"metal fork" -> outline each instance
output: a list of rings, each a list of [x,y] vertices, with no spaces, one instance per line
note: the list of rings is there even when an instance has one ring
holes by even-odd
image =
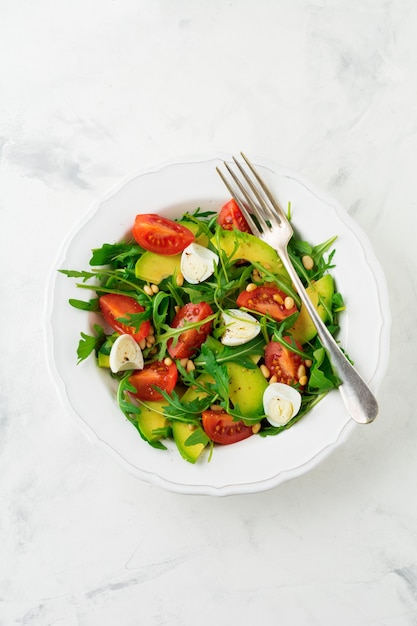
[[[339,389],[348,413],[357,422],[363,424],[373,422],[378,412],[377,402],[371,391],[341,350],[325,324],[320,318],[291,262],[288,252],[287,246],[293,234],[293,230],[285,214],[264,181],[245,155],[241,153],[247,168],[233,156],[238,173],[225,161],[224,165],[232,181],[228,180],[217,166],[217,171],[228,190],[237,203],[255,234],[276,250],[315,326],[321,342],[327,352],[335,372],[341,382]]]

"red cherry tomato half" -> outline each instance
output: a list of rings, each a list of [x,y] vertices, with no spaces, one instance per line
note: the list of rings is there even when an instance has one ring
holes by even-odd
[[[241,210],[233,198],[225,204],[224,204],[219,213],[218,218],[218,222],[224,230],[231,230],[236,229],[245,232],[252,232],[248,223]]]
[[[158,401],[163,399],[162,394],[155,390],[154,385],[170,394],[173,390],[177,382],[178,372],[175,362],[168,366],[162,361],[160,362],[154,362],[146,365],[142,370],[138,370],[129,377],[129,381],[136,389],[136,393],[132,394],[142,401]]]
[[[138,343],[149,334],[150,328],[150,321],[146,320],[142,322],[137,332],[135,327],[117,320],[120,318],[126,318],[131,314],[137,314],[142,313],[145,309],[132,298],[128,296],[113,294],[105,294],[99,298],[99,305],[104,318],[110,327],[122,334],[131,334]]]
[[[194,234],[187,228],[182,225],[167,218],[154,214],[137,214],[132,231],[135,239],[145,250],[160,254],[171,256],[181,253],[186,247],[194,241]]]
[[[232,417],[223,410],[219,411],[207,410],[202,413],[202,425],[205,432],[212,441],[219,444],[230,444],[238,442],[249,437],[253,434],[252,428],[246,425],[241,421],[234,421]]]
[[[167,344],[168,351],[171,357],[177,359],[190,358],[202,345],[211,331],[212,326],[212,322],[210,321],[195,329],[189,329],[180,334],[176,342],[170,339]],[[202,302],[198,304],[188,303],[182,307],[175,316],[171,324],[171,328],[181,328],[187,322],[202,322],[204,319],[213,314],[213,310],[207,302]]]
[[[292,385],[299,383],[299,368],[303,361],[302,357],[287,348],[277,341],[271,341],[267,346],[265,352],[265,364],[271,375],[277,377],[277,382],[281,382],[285,384]],[[287,336],[283,338],[289,343],[291,343],[291,338]],[[302,349],[300,344],[296,341],[297,349]]]
[[[276,287],[263,285],[258,287],[252,291],[248,292],[246,290],[239,294],[237,301],[237,306],[247,308],[263,314],[268,314],[276,320],[281,321],[298,310],[294,304],[290,309],[286,309],[284,302],[286,297],[285,293]]]

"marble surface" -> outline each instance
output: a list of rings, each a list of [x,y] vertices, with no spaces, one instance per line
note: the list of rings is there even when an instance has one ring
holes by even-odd
[[[0,4],[0,214],[2,306],[0,310],[2,333],[0,404],[0,626],[107,626],[282,623],[297,625],[411,626],[417,624],[417,425],[414,398],[417,287],[415,278],[417,102],[417,5],[414,0],[209,0],[34,1],[4,0]],[[64,409],[46,368],[44,306],[47,277],[66,234],[98,198],[129,175],[162,161],[186,154],[237,153],[241,149],[297,170],[341,203],[369,237],[387,277],[393,315],[391,357],[379,394],[380,414],[374,425],[356,429],[345,444],[309,473],[261,494],[220,498],[178,495],[135,479],[87,439]]]

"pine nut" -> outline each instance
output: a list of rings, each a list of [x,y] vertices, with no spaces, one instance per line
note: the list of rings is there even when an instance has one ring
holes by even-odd
[[[180,360],[180,365],[184,368],[186,368],[188,362],[188,358],[184,358]]]
[[[142,339],[139,343],[139,348],[140,346],[141,350],[143,350],[147,347],[147,343],[146,339]]]
[[[195,370],[195,366],[192,360],[188,360],[186,367],[186,371],[189,372]]]
[[[273,300],[279,304],[281,305],[284,304],[285,301],[282,298],[278,293],[277,293],[273,295]]]
[[[147,339],[147,343],[151,344],[150,345],[149,347],[153,345],[155,343],[156,339],[154,335],[148,335]]]
[[[313,268],[314,264],[314,262],[311,256],[307,255],[304,255],[302,258],[302,263],[304,267],[306,270],[310,270]]]
[[[312,365],[312,361],[310,359],[306,359],[304,362],[305,366],[308,368],[310,368]]]
[[[261,423],[259,422],[252,426],[252,432],[253,434],[257,434],[260,431],[261,427]]]
[[[271,384],[276,383],[278,379],[277,380],[277,376],[273,375],[269,380],[269,384]]]
[[[294,306],[294,299],[290,296],[286,296],[285,300],[284,301],[284,306],[286,310],[291,310]]]
[[[304,365],[302,364],[301,364],[298,369],[297,374],[298,379],[300,380],[301,378],[306,376],[306,370]]]
[[[248,292],[251,292],[257,289],[257,285],[254,283],[249,283],[246,288],[247,293]]]
[[[214,404],[210,406],[210,410],[214,411],[215,412],[221,412],[223,410],[221,406],[216,404]]]
[[[152,285],[150,286],[153,293],[154,294],[158,293],[159,292],[159,288],[158,285],[154,284],[150,284]]]
[[[182,273],[178,273],[176,277],[176,285],[179,287],[183,286],[184,280],[184,275],[183,277]]]
[[[178,313],[181,307],[179,305],[175,305],[174,308],[175,312]]]
[[[252,273],[252,280],[255,282],[260,280],[260,274],[258,269],[256,268],[255,268]]]
[[[270,375],[270,371],[269,370],[264,363],[260,367],[260,369],[263,375],[266,379],[269,379]]]
[[[169,357],[165,357],[163,361],[164,364],[168,367],[172,365],[173,364],[173,360]]]
[[[143,289],[146,294],[146,295],[150,296],[154,295],[154,294],[150,286],[148,285],[144,285]]]
[[[304,376],[299,379],[299,382],[301,386],[305,386],[307,384],[308,380],[307,376]]]
[[[149,330],[148,336],[149,335],[154,335],[155,329],[151,326]]]

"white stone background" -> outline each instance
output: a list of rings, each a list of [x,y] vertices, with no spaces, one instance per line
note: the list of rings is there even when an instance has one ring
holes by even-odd
[[[70,626],[230,624],[377,626],[411,626],[417,624],[417,588],[416,413],[413,403],[416,362],[416,280],[415,275],[416,195],[417,6],[413,0],[210,0],[26,1],[1,0],[0,5],[0,177],[1,259],[0,512],[0,626]],[[90,442],[64,410],[47,371],[44,344],[44,297],[51,264],[70,229],[100,197],[126,177],[164,160],[190,154],[235,153],[242,148],[298,171],[342,204],[369,238],[386,275],[393,314],[391,357],[379,394],[380,414],[373,426],[356,429],[348,441],[309,473],[263,493],[219,498],[175,494],[136,479]]]

